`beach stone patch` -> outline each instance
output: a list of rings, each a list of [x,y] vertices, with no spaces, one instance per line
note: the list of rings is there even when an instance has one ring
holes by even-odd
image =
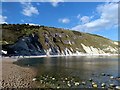
[[[94,74],[94,76],[100,76],[98,77],[94,77],[96,78],[92,77],[90,79],[86,80],[82,80],[77,78],[73,76],[72,78],[72,76],[68,77],[64,77],[62,76],[58,78],[57,76],[45,75],[43,75],[39,77],[36,77],[40,79],[38,80],[39,82],[44,84],[50,87],[59,88],[57,87],[61,88],[65,88],[63,87],[70,88],[113,88],[111,89],[119,88],[119,86],[111,83],[115,81],[115,80],[113,76],[109,74],[109,75],[105,73],[102,74],[97,74],[99,75]],[[109,80],[107,83],[107,81],[105,82],[99,81],[100,78],[103,79],[107,78]],[[98,80],[95,79],[98,78]]]

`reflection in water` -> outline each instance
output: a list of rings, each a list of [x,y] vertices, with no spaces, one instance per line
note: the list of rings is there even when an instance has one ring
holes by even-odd
[[[55,77],[55,76],[59,78],[62,77],[75,77],[79,79],[80,80],[89,80],[90,78],[94,78],[96,82],[105,82],[110,83],[112,82],[113,84],[113,81],[110,81],[108,77],[107,78],[105,77],[101,77],[99,78],[95,76],[93,76],[93,74],[96,75],[101,75],[99,74],[104,73],[112,75],[115,77],[119,76],[118,75],[118,58],[116,57],[88,57],[83,56],[79,57],[54,57],[38,58],[31,58],[22,60],[18,60],[18,62],[15,62],[20,65],[25,66],[29,64],[29,65],[37,68],[38,70],[38,76],[45,75],[43,74],[51,75]],[[117,81],[114,81],[115,84],[118,84]]]

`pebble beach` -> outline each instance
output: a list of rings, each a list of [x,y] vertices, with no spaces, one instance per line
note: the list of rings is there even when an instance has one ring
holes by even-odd
[[[1,80],[2,84],[2,88],[34,88],[35,86],[35,82],[33,80],[34,76],[35,78],[36,73],[34,69],[33,68],[21,67],[14,64],[12,63],[16,60],[15,59],[9,58],[2,58],[2,82]]]

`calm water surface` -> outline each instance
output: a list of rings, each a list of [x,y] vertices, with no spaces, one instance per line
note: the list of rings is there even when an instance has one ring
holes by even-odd
[[[53,57],[37,58],[33,58],[17,60],[19,61],[16,63],[22,66],[31,66],[35,67],[38,71],[38,73],[37,77],[40,77],[46,75],[54,77],[59,81],[61,80],[60,78],[64,79],[65,78],[74,78],[74,80],[79,81],[84,81],[88,82],[88,85],[90,88],[89,83],[91,83],[87,81],[90,79],[93,79],[95,83],[96,82],[99,85],[104,82],[105,83],[109,84],[114,83],[112,84],[120,85],[120,83],[117,81],[112,79],[112,81],[109,76],[102,76],[101,73],[105,73],[107,75],[111,75],[115,77],[119,76],[118,73],[118,58],[116,57],[90,57],[81,56],[77,57]]]

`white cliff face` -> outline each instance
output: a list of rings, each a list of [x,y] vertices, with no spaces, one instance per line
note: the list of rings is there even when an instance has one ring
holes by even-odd
[[[105,54],[105,52],[99,48],[95,48],[91,46],[90,45],[91,51],[93,54]]]
[[[115,45],[119,45],[118,42],[114,42]]]
[[[86,53],[90,54],[91,53],[91,49],[87,46],[85,46],[85,45],[81,43],[82,46]]]
[[[83,48],[86,52],[86,53],[91,54],[105,54],[105,51],[109,51],[113,53],[116,53],[117,52],[117,48],[114,48],[110,46],[109,47],[102,50],[99,48],[95,48],[91,46],[89,47],[90,46],[85,46],[85,45],[81,43],[81,44]]]
[[[94,47],[90,46],[91,51],[94,55],[94,53],[99,54],[99,50],[96,48],[92,48]]]
[[[106,51],[110,51],[114,53],[115,53],[119,50],[116,48],[114,48],[110,46],[109,46],[103,50]]]
[[[111,42],[116,45],[119,45],[119,43],[115,41]]]
[[[46,55],[48,55],[49,56],[52,50],[51,49],[50,47],[47,51],[46,49]]]
[[[105,52],[99,48],[98,47],[99,51],[100,54],[105,54]]]
[[[47,49],[49,50],[45,50],[47,56],[52,55],[61,55],[60,51],[57,49],[57,53],[53,52],[51,48]]]
[[[75,54],[79,55],[83,54],[82,53],[78,51],[77,50]]]
[[[110,54],[109,52],[113,52],[111,53],[115,54],[118,50],[116,47],[114,48],[110,46],[108,46],[108,47],[101,50],[100,48],[96,48],[92,46],[87,46],[81,43],[82,46],[85,51],[86,52],[79,52],[79,48],[76,48],[76,52],[74,53],[73,54],[74,51],[72,47],[69,48],[71,49],[65,48],[65,49],[61,51],[61,54],[58,48],[57,51],[57,55],[66,55],[64,56],[76,55],[89,54],[93,55],[106,54]],[[50,47],[47,51],[46,49],[46,55],[50,55],[53,54],[52,50]],[[110,51],[108,52],[106,53],[104,52],[108,51]]]
[[[73,53],[73,50],[70,46],[70,49]]]
[[[61,53],[63,55],[65,55],[63,50]]]
[[[58,55],[61,55],[60,51],[58,50],[60,49],[57,49]]]
[[[65,50],[65,55],[72,55],[72,53],[67,47]]]

